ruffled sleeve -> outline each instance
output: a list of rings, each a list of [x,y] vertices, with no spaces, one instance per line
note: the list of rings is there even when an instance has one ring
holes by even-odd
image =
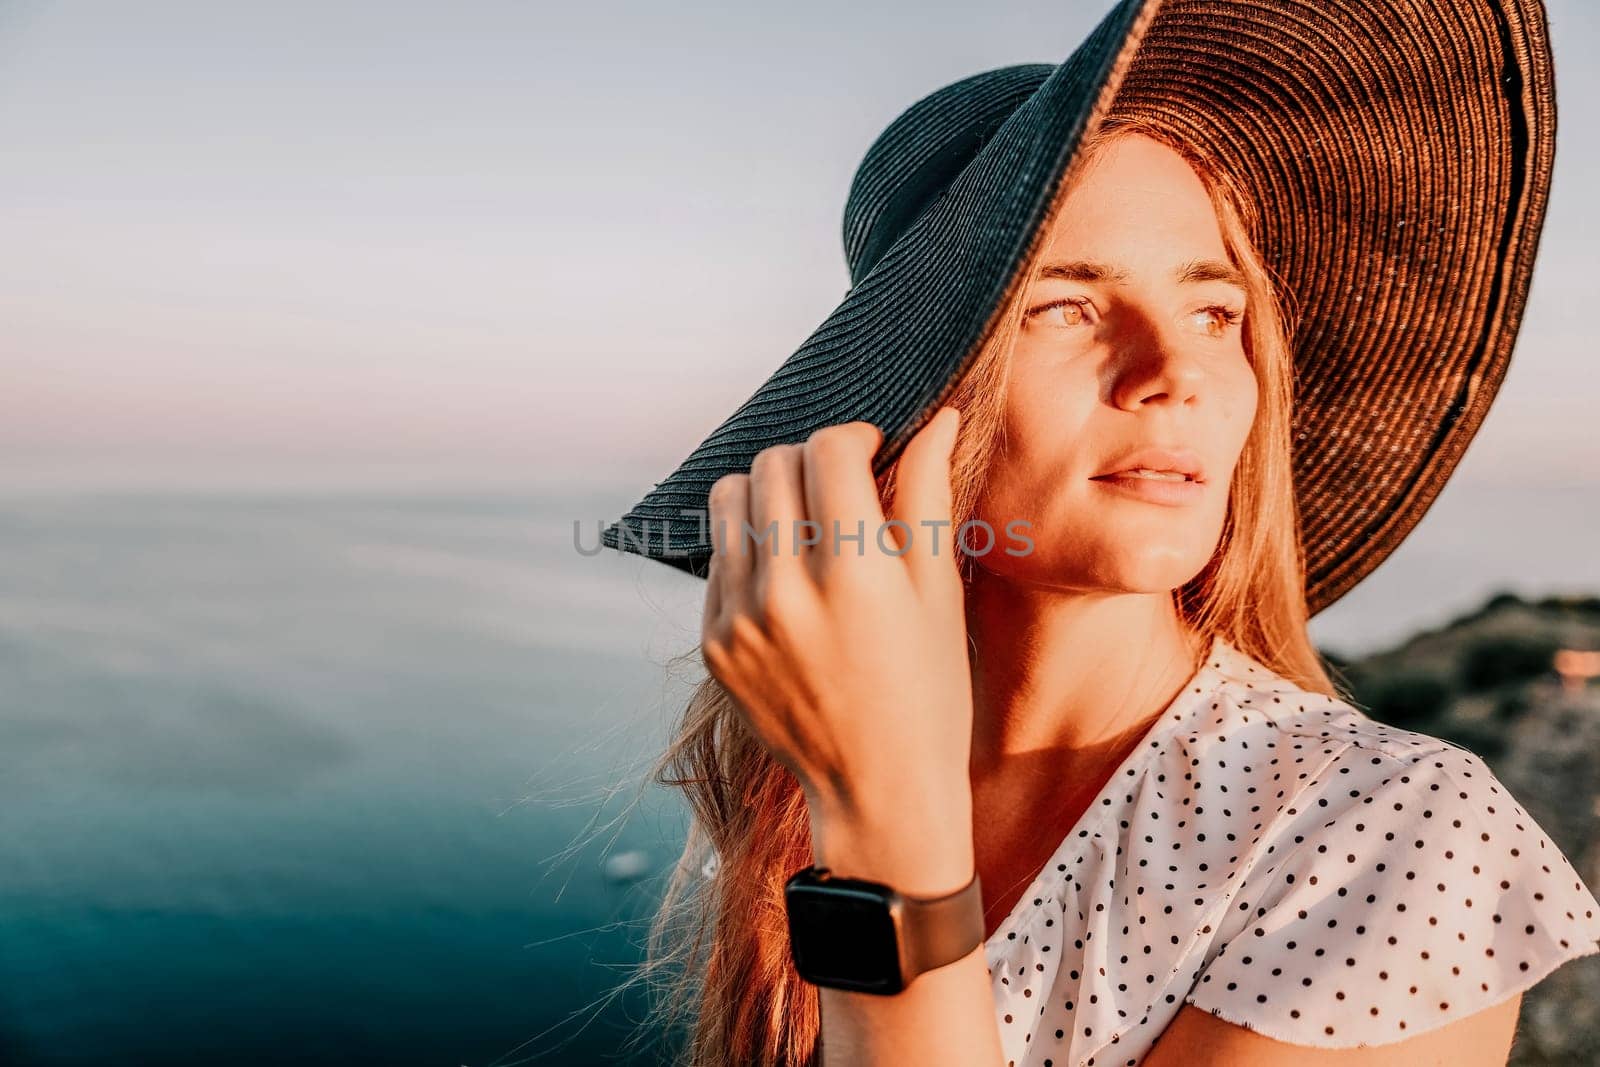
[[[1285,814],[1262,858],[1238,889],[1185,1002],[1278,1040],[1321,1048],[1397,1042],[1470,1015],[1531,987],[1567,960],[1600,952],[1600,906],[1569,861],[1477,756],[1453,746],[1405,758],[1351,744],[1316,775],[1316,780]]]

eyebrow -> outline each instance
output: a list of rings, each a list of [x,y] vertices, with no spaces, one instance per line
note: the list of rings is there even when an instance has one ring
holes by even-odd
[[[1039,279],[1056,279],[1089,283],[1107,283],[1120,284],[1129,280],[1131,274],[1125,269],[1112,267],[1096,261],[1076,260],[1046,264],[1038,273]],[[1220,281],[1233,285],[1243,290],[1247,289],[1243,273],[1231,264],[1216,259],[1195,259],[1181,265],[1174,270],[1175,280],[1180,284]]]

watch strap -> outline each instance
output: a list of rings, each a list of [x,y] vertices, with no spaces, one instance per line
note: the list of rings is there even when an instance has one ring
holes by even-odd
[[[903,979],[906,984],[917,975],[960,960],[984,943],[985,926],[980,880],[976,870],[966,886],[949,894],[934,898],[918,898],[901,894],[901,951]]]

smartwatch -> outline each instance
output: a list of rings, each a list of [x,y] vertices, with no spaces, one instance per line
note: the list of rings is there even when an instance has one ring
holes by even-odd
[[[922,898],[905,895],[887,885],[863,879],[836,877],[827,867],[801,868],[784,885],[792,959],[800,976],[815,985],[887,996],[901,992],[917,975],[960,960],[985,942],[980,882],[977,873],[965,887],[942,897]]]

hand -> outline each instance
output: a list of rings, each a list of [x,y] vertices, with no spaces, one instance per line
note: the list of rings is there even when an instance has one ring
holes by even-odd
[[[800,444],[770,446],[755,457],[749,474],[726,474],[711,487],[709,505],[713,547],[702,632],[702,654],[711,674],[729,691],[763,745],[800,780],[816,823],[819,810],[853,825],[894,823],[899,812],[881,810],[885,804],[938,817],[969,812],[972,703],[962,586],[951,523],[950,460],[959,420],[958,410],[945,407],[908,442],[899,462],[889,516],[883,513],[870,462],[883,437],[874,425],[860,421],[824,427]],[[860,541],[835,541],[835,519],[840,535],[862,534]]]

